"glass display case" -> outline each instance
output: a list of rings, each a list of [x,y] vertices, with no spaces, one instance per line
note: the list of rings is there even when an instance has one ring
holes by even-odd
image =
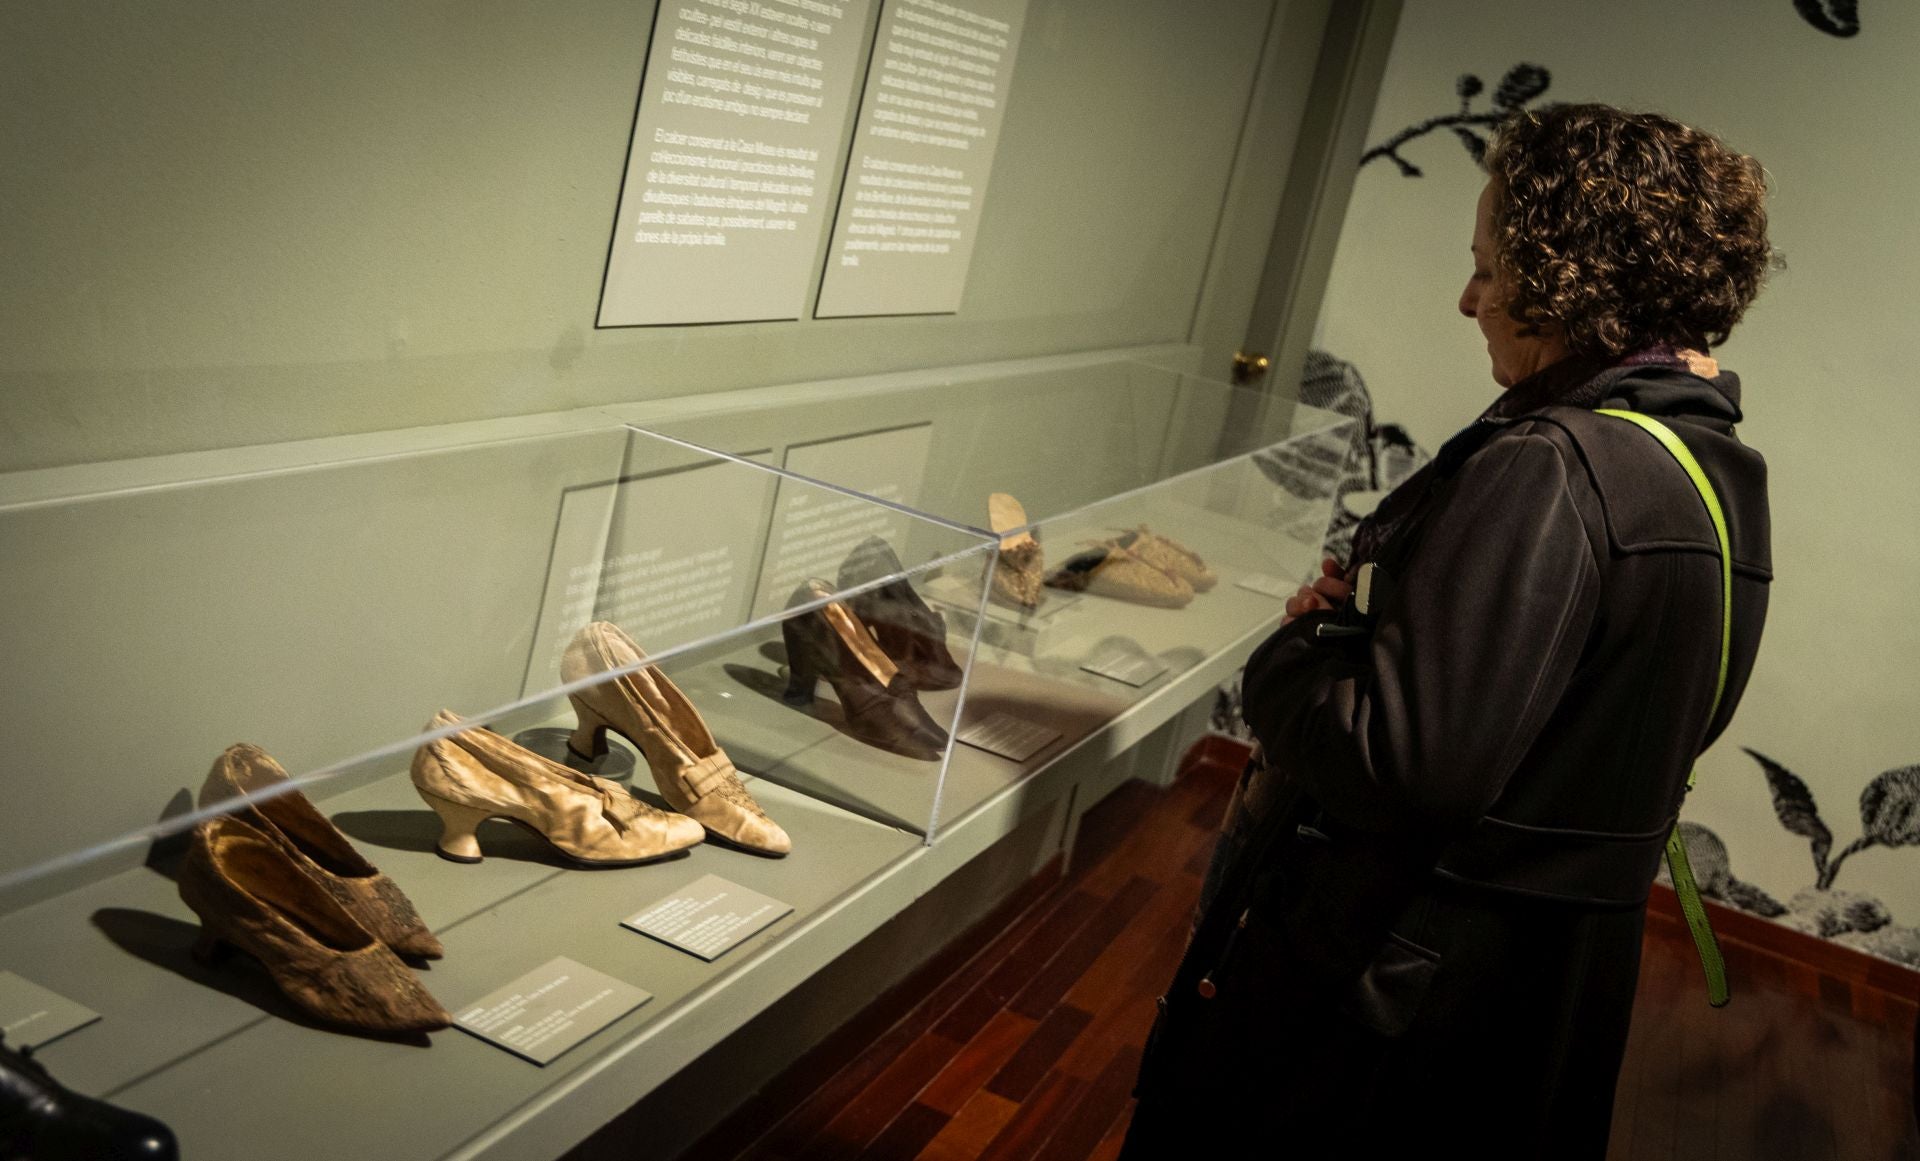
[[[785,401],[646,422],[617,409],[115,465],[84,489],[56,473],[0,483],[2,642],[18,669],[6,695],[10,809],[0,816],[0,1023],[66,1086],[167,1121],[191,1157],[537,1156],[553,1125],[598,1126],[952,871],[940,841],[1103,729],[1193,701],[1277,623],[1285,596],[1313,570],[1352,427],[1339,417],[1163,368],[1124,363]],[[970,834],[954,850],[981,851],[995,836]]]
[[[7,557],[5,649],[22,663],[6,694],[9,809],[0,815],[0,1025],[70,1088],[161,1115],[195,1156],[443,1156],[490,1121],[624,1044],[621,1033],[667,1015],[933,838],[972,648],[971,629],[945,625],[921,593],[972,585],[983,604],[995,546],[990,538],[766,466],[764,449],[718,454],[602,419],[535,434],[257,466],[221,456],[128,466],[125,485],[56,499],[14,494],[0,510],[0,550]],[[635,992],[587,993],[570,1033],[501,1016],[496,992],[604,979]],[[528,1066],[603,1015],[617,1017],[584,1048]],[[435,1027],[509,1020],[495,1044]]]
[[[1335,491],[1359,435],[1357,421],[1278,396],[1140,362],[1117,361],[993,376],[923,388],[863,393],[848,401],[811,401],[750,413],[688,416],[658,428],[696,442],[716,444],[779,432],[784,439],[783,467],[798,475],[896,502],[952,526],[992,536],[1001,546],[987,602],[961,577],[930,578],[926,594],[952,626],[979,632],[961,737],[991,718],[1000,731],[1051,739],[1031,758],[1011,762],[971,747],[958,753],[942,808],[949,816],[980,802],[1005,783],[1179,684],[1188,700],[1203,694],[1192,687],[1225,678],[1279,621],[1287,597],[1317,572]]]

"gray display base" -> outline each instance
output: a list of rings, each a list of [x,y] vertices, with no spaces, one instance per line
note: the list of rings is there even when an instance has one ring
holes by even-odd
[[[976,665],[968,708],[1034,714],[1070,738],[1025,767],[973,748],[956,748],[949,781],[970,794],[950,810],[936,846],[761,780],[750,783],[755,795],[795,838],[791,856],[770,861],[706,845],[667,865],[599,872],[567,871],[547,861],[537,841],[507,827],[484,832],[486,863],[458,867],[430,854],[435,825],[404,778],[387,779],[322,804],[364,851],[402,884],[447,945],[447,957],[421,974],[441,998],[477,994],[562,953],[653,989],[656,999],[544,1069],[534,1069],[470,1036],[441,1032],[427,1048],[329,1030],[302,1020],[242,958],[215,972],[200,969],[187,954],[196,926],[165,876],[134,870],[0,919],[0,944],[11,967],[31,975],[58,970],[65,990],[112,1020],[115,1037],[72,1036],[49,1046],[42,1056],[65,1083],[166,1119],[196,1161],[258,1158],[264,1141],[286,1161],[354,1156],[542,1161],[581,1140],[1033,815],[1053,808],[1070,787],[1053,774],[1113,767],[1101,754],[1121,754],[1228,675],[1278,616],[1133,702],[1009,665]],[[711,872],[795,904],[794,919],[754,954],[706,964],[606,922],[628,910],[637,884],[680,881]],[[248,1077],[248,1100],[232,1099],[234,1076]]]
[[[101,1019],[97,1013],[38,984],[7,971],[0,971],[0,1031],[8,1046],[16,1050],[37,1048]]]
[[[494,991],[455,1010],[455,1026],[542,1067],[652,998],[649,992],[559,956]]]
[[[274,1156],[292,1161],[347,1156],[547,1161],[621,1112],[1038,812],[1055,810],[1081,778],[1091,779],[1076,811],[1108,789],[1120,756],[1225,679],[1280,620],[1272,599],[1232,585],[1238,571],[1289,572],[1249,546],[1242,566],[1232,545],[1194,537],[1223,580],[1185,610],[1150,609],[1088,596],[1088,630],[1040,658],[989,648],[974,659],[966,697],[968,715],[1011,712],[1059,730],[1064,738],[1024,765],[968,747],[954,748],[936,843],[770,782],[752,779],[751,791],[794,838],[793,854],[773,861],[705,845],[666,865],[592,872],[563,869],[540,841],[499,823],[482,830],[485,863],[457,866],[431,854],[438,824],[399,774],[321,802],[359,847],[402,885],[446,944],[448,956],[420,974],[442,1000],[480,994],[561,954],[654,990],[656,999],[541,1070],[473,1038],[450,1030],[423,1046],[329,1030],[299,1015],[244,956],[209,971],[187,955],[198,927],[164,874],[136,868],[0,918],[0,952],[6,967],[32,979],[58,979],[64,994],[101,1012],[113,1036],[70,1035],[43,1050],[48,1066],[70,1086],[164,1118],[196,1161]],[[642,898],[709,873],[792,903],[793,919],[742,953],[708,965],[611,923]],[[1177,664],[1166,678],[1138,691],[1078,669],[1112,635]],[[770,702],[764,728],[804,716]],[[1176,534],[1182,525],[1153,515],[1154,524]],[[234,1077],[246,1077],[245,1099],[236,1099]],[[830,739],[812,735],[787,755]]]
[[[60,977],[69,995],[98,1009],[115,1026],[113,1037],[72,1036],[48,1046],[41,1057],[68,1086],[162,1116],[181,1135],[184,1155],[196,1158],[258,1158],[265,1141],[279,1157],[436,1157],[461,1155],[476,1131],[572,1078],[601,1053],[574,1052],[536,1070],[474,1038],[451,1031],[432,1036],[430,1048],[321,1027],[288,1004],[251,960],[236,956],[217,969],[202,969],[187,952],[199,928],[165,875],[141,868],[0,919],[0,944],[9,966],[30,977]],[[446,956],[419,973],[429,990],[444,1002],[482,994],[560,954],[649,987],[656,1000],[620,1018],[596,1044],[629,1044],[636,1030],[673,1015],[727,974],[618,927],[610,918],[630,913],[634,901],[710,871],[791,902],[802,919],[818,914],[920,847],[918,839],[774,785],[751,781],[755,797],[793,835],[795,850],[784,860],[768,860],[708,845],[663,864],[607,871],[563,870],[541,841],[511,826],[489,824],[480,832],[486,861],[467,867],[436,858],[431,849],[438,825],[402,776],[331,798],[322,805],[363,852],[401,884],[446,946]],[[231,1099],[233,1077],[247,1077],[246,1100]]]

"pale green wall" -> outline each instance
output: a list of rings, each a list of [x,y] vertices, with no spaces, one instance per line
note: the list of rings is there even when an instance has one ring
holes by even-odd
[[[422,425],[951,363],[1188,339],[1272,0],[1033,0],[965,301],[958,317],[595,331],[592,323],[653,9],[650,3],[369,2],[293,5],[224,0],[173,6],[114,0],[23,0],[0,9],[0,471]]]
[[[1753,683],[1727,736],[1700,762],[1700,783],[1684,812],[1727,840],[1735,874],[1786,900],[1814,879],[1807,845],[1776,822],[1760,769],[1739,747],[1750,746],[1786,764],[1810,786],[1839,847],[1860,833],[1857,800],[1867,781],[1884,770],[1920,761],[1920,618],[1914,608],[1920,478],[1912,468],[1920,401],[1911,381],[1920,343],[1911,315],[1920,295],[1920,254],[1913,245],[1913,206],[1920,162],[1910,145],[1920,109],[1912,62],[1920,59],[1920,6],[1863,4],[1860,36],[1835,40],[1805,23],[1787,0],[1585,3],[1578,0],[1428,0],[1406,6],[1369,142],[1456,106],[1455,76],[1474,71],[1491,87],[1517,61],[1539,62],[1554,73],[1549,98],[1599,100],[1662,111],[1713,130],[1765,162],[1773,178],[1772,235],[1789,260],[1721,356],[1743,379],[1748,417],[1740,432],[1771,464],[1776,575],[1772,609]],[[1454,307],[1467,274],[1474,201],[1485,179],[1445,130],[1405,150],[1427,176],[1407,180],[1385,161],[1364,168],[1355,190],[1322,317],[1322,345],[1361,367],[1383,419],[1403,422],[1432,449],[1493,398],[1481,335]],[[1880,897],[1901,924],[1920,927],[1920,850],[1868,850],[1845,864],[1834,885]]]

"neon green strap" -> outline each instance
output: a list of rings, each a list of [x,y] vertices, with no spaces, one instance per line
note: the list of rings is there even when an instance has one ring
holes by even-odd
[[[1665,425],[1645,414],[1617,409],[1595,409],[1599,413],[1631,421],[1654,436],[1686,471],[1702,500],[1714,525],[1719,547],[1722,578],[1722,628],[1715,693],[1709,720],[1716,716],[1724,693],[1729,666],[1731,629],[1732,579],[1730,540],[1722,507],[1707,475],[1681,440]],[[1724,1006],[1730,999],[1723,958],[1693,876],[1683,839],[1676,824],[1666,843],[1666,856],[1672,883],[1698,953],[1707,982],[1709,1001],[1714,1008]],[[1690,769],[1686,789],[1694,786],[1695,774]]]

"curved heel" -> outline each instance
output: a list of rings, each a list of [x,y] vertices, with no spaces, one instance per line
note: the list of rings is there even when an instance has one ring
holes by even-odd
[[[209,929],[203,926],[191,949],[191,955],[194,961],[205,967],[213,967],[230,955],[235,949]]]
[[[817,656],[793,627],[796,622],[789,620],[783,626],[789,673],[788,685],[781,695],[786,704],[797,707],[808,707],[814,702],[817,683],[821,675]]]
[[[480,863],[483,857],[475,832],[479,824],[493,815],[488,809],[463,805],[422,792],[422,797],[439,816],[443,825],[443,832],[436,845],[436,853],[450,861],[467,864]]]
[[[579,724],[568,740],[568,747],[575,754],[583,759],[592,760],[603,756],[609,751],[606,736],[610,723],[577,695],[568,695]]]

